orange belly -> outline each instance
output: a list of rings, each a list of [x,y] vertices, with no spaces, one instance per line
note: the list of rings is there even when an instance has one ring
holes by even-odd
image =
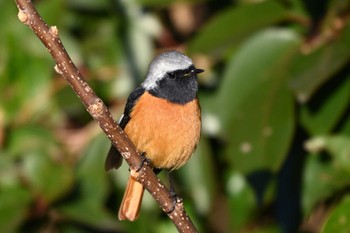
[[[153,96],[146,91],[137,102],[131,113],[131,118],[125,128],[125,131],[133,142],[139,151],[146,153],[146,157],[150,159],[153,167],[169,169],[176,169],[184,165],[193,153],[198,143],[201,129],[200,108],[198,102],[198,98],[184,105],[176,104],[170,102],[164,99],[158,98]]]

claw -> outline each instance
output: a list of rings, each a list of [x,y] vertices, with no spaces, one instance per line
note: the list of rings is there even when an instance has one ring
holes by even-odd
[[[169,197],[173,199],[173,204],[172,208],[168,211],[165,213],[169,215],[170,214],[175,210],[176,204],[181,203],[182,203],[182,198],[178,196],[175,190],[172,178],[170,172],[168,173],[170,188],[170,195]]]
[[[146,156],[146,153],[144,152],[142,152],[141,155],[143,158],[141,162],[136,170],[136,172],[139,172],[142,168],[145,164],[146,165],[149,166],[151,163],[150,159],[146,158],[145,154]]]
[[[170,198],[174,199],[173,200],[173,205],[171,209],[169,209],[171,210],[164,212],[168,215],[172,213],[175,209],[177,204],[179,203],[183,203],[181,202],[183,201],[181,197],[178,197],[176,193],[174,194],[175,193],[171,193]]]

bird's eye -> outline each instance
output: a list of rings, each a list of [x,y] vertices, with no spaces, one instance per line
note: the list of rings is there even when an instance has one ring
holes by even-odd
[[[174,72],[169,72],[168,74],[170,78],[174,79],[176,76]]]

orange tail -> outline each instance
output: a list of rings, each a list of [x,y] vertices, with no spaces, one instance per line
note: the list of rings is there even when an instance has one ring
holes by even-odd
[[[144,191],[144,189],[143,185],[136,181],[133,177],[129,176],[128,182],[127,185],[121,205],[119,209],[119,213],[118,216],[119,220],[125,220],[134,221],[138,218],[143,195]]]

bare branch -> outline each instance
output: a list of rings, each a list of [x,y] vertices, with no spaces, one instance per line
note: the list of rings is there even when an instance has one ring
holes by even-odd
[[[130,165],[131,174],[137,178],[137,179],[154,198],[158,203],[165,213],[169,213],[168,215],[175,225],[179,232],[198,232],[185,211],[182,202],[178,202],[175,207],[174,211],[170,212],[173,207],[173,200],[170,196],[170,192],[159,180],[150,167],[144,166],[139,172],[137,169],[142,161],[142,157],[138,153],[134,145],[121,128],[117,125],[108,109],[101,99],[96,95],[92,89],[86,82],[68,55],[58,35],[58,30],[56,26],[49,27],[42,19],[30,0],[15,0],[19,11],[18,16],[19,20],[30,28],[42,42],[48,50],[48,51],[56,62],[55,71],[63,76],[81,100],[87,110],[121,154],[126,161]]]

